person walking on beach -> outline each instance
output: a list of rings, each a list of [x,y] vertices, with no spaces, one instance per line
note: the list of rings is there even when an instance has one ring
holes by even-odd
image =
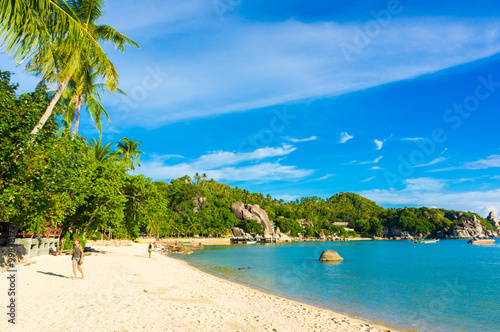
[[[152,246],[152,244],[150,243],[148,248],[149,258],[151,258]]]
[[[75,239],[74,241],[74,245],[72,251],[72,264],[74,276],[74,278],[72,279],[76,280],[77,278],[77,274],[76,270],[80,271],[82,280],[84,278],[84,274],[82,269],[81,266],[83,263],[83,249],[80,243],[80,239]]]

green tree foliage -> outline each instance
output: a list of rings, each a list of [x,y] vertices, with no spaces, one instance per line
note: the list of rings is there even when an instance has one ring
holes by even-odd
[[[111,42],[123,52],[125,43],[137,46],[131,39],[118,33],[111,27],[104,25],[97,26],[94,22],[104,13],[104,0],[65,1],[45,0],[24,0],[20,1],[0,0],[0,35],[2,45],[6,45],[7,51],[14,55],[19,64],[29,58],[27,68],[31,72],[42,76],[42,81],[48,83],[57,83],[58,87],[50,102],[46,104],[45,111],[31,132],[35,136],[50,117],[55,106],[70,82],[80,82],[82,75],[81,69],[90,68],[101,77],[109,90],[115,91],[118,83],[118,75],[115,68],[99,44],[100,41]]]
[[[122,138],[117,144],[118,149],[114,152],[120,159],[124,164],[127,170],[134,170],[134,162],[140,167],[139,161],[140,155],[145,153],[137,149],[142,144],[136,141],[132,141],[127,138]]]

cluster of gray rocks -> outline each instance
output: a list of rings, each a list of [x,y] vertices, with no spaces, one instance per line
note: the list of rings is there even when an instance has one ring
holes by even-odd
[[[492,210],[486,218],[490,223],[497,231],[494,231],[487,229],[482,225],[475,215],[469,220],[464,222],[460,226],[456,228],[455,233],[458,238],[469,238],[478,237],[493,238],[500,237],[500,222]]]
[[[297,240],[301,240],[302,236],[299,234],[297,238],[293,238],[281,232],[279,227],[274,231],[266,211],[258,206],[260,205],[245,204],[241,202],[234,202],[231,206],[232,211],[238,220],[254,220],[258,222],[263,226],[264,232],[263,237],[258,234],[254,236],[235,226],[231,231],[231,236],[238,238],[242,238],[250,240],[261,237],[269,241],[291,242]],[[321,240],[332,241],[338,241],[342,239],[335,236],[331,236],[327,237],[322,231],[319,235]]]

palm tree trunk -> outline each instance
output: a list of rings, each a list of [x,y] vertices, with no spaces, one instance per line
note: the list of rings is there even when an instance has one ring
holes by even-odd
[[[76,118],[75,123],[73,129],[73,134],[76,135],[78,134],[79,126],[80,111],[82,106],[82,102],[80,101],[79,101],[76,112],[75,116]]]
[[[33,129],[31,133],[33,136],[31,142],[32,143],[38,133],[42,128],[52,113],[55,106],[59,100],[61,96],[67,87],[70,79],[68,78],[60,83],[59,87],[48,106],[47,107],[45,112],[41,118],[38,123]]]

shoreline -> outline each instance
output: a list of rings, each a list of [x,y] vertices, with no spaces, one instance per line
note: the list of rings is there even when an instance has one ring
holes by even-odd
[[[18,303],[16,326],[9,325],[5,316],[2,320],[0,326],[9,326],[10,330],[61,330],[84,331],[92,330],[109,331],[147,331],[155,329],[165,331],[364,331],[395,331],[397,329],[374,324],[320,307],[314,306],[222,278],[197,268],[184,261],[155,252],[150,260],[147,256],[147,245],[134,244],[122,247],[99,247],[94,249],[101,250],[85,256],[83,268],[85,279],[71,280],[72,274],[70,256],[39,256],[27,265],[18,265],[17,299]],[[9,285],[3,272],[0,281],[0,288],[7,290]]]
[[[256,290],[280,299],[285,299],[289,301],[315,309],[328,311],[335,315],[347,318],[362,324],[368,324],[378,329],[389,332],[414,332],[416,331],[376,321],[374,321],[361,317],[353,316],[342,312],[336,311],[311,300],[309,301],[295,297],[266,288],[257,286],[237,280],[229,278],[215,272],[195,265],[190,262],[186,261],[181,258],[166,256],[179,261],[189,267],[197,270],[203,273],[208,274],[215,278],[219,279],[226,282],[234,283],[249,289],[250,290]]]

